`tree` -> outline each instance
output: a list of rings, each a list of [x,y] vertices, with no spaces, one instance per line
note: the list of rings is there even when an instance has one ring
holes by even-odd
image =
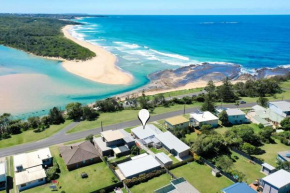
[[[288,161],[284,161],[278,160],[277,165],[277,169],[283,169],[289,172],[290,172],[290,162]]]
[[[41,125],[47,128],[48,128],[51,122],[50,117],[49,116],[45,116],[41,118]]]
[[[150,108],[149,99],[150,98],[146,97],[144,89],[142,92],[142,96],[138,99],[140,100],[138,100],[140,105],[142,109],[149,109]]]
[[[92,108],[88,106],[85,106],[82,108],[83,112],[83,118],[89,121],[95,120],[99,115],[99,113],[95,110]]]
[[[68,118],[74,120],[78,120],[82,117],[83,113],[83,112],[82,108],[81,103],[75,102],[77,103],[69,103],[66,107]]]
[[[263,128],[263,130],[259,131],[259,135],[261,138],[263,142],[270,143],[268,142],[272,141],[272,137],[271,139],[272,134],[274,131],[275,130],[271,127],[267,127]]]
[[[29,117],[27,121],[28,121],[29,125],[31,128],[35,129],[39,127],[41,122],[39,117]]]
[[[209,95],[207,94],[204,99],[205,99],[205,100],[201,108],[202,111],[209,111],[213,113],[215,112],[215,105],[213,101]]]
[[[139,155],[139,151],[140,151],[138,147],[135,145],[131,147],[131,154],[134,155]]]
[[[51,122],[51,124],[56,124],[56,125],[60,124],[64,122],[64,119],[62,113],[60,109],[56,107],[55,107],[51,109],[50,108],[49,114],[48,116]]]
[[[206,91],[211,95],[215,92],[216,88],[216,87],[213,81],[211,79],[209,82],[208,80],[207,86],[203,89]]]
[[[228,77],[227,78],[223,80],[223,85],[219,86],[217,91],[219,99],[220,99],[224,102],[234,102],[237,98],[234,93],[233,86],[230,81]]]
[[[193,145],[192,148],[193,152],[194,152],[199,155],[205,157],[214,157],[218,155],[220,155],[226,152],[228,152],[228,149],[226,145],[225,146],[225,141],[222,135],[218,134],[214,133],[216,134],[205,135],[207,134],[202,134],[195,140]]]
[[[257,101],[257,105],[258,103],[261,107],[262,106],[266,108],[268,107],[268,104],[269,100],[267,98],[263,97],[259,97]]]
[[[123,109],[123,105],[117,101],[117,99],[113,97],[114,98],[108,98],[104,100],[98,101],[95,103],[94,107],[100,108],[99,109],[99,111],[104,112],[115,112]]]
[[[233,160],[227,156],[225,155],[218,157],[216,161],[215,165],[223,171],[226,172],[232,171],[231,170],[233,166]]]
[[[238,182],[246,182],[246,175],[243,173],[239,171],[235,170],[234,171],[233,169],[232,174],[234,177],[234,178],[238,180]]]
[[[280,124],[281,124],[282,128],[283,129],[287,131],[289,131],[290,129],[290,117],[287,117],[283,120],[282,120]]]
[[[240,104],[240,101],[237,100],[235,103],[235,106],[238,108]]]
[[[242,150],[246,152],[246,153],[250,155],[254,155],[256,152],[256,147],[248,143],[244,143],[242,147]]]
[[[219,115],[219,120],[221,121],[222,125],[227,126],[229,125],[228,115],[226,111],[224,109]]]
[[[87,141],[91,141],[89,142],[93,143],[94,136],[95,135],[91,134],[89,135],[84,139]]]

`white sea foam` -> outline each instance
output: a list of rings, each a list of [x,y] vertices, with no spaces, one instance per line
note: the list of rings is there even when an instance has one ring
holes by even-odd
[[[290,68],[290,64],[285,64],[287,65],[281,65],[277,67],[286,68]]]
[[[243,68],[241,68],[240,76],[242,74],[249,74],[255,76],[253,75],[257,75],[257,73],[255,69]]]
[[[131,44],[124,42],[112,42],[114,43],[125,47],[131,49],[135,49],[140,48],[140,46],[136,44]]]
[[[160,55],[162,55],[168,57],[174,58],[186,61],[189,61],[189,58],[187,57],[176,54],[171,54],[160,52],[152,49],[148,49],[151,51]]]

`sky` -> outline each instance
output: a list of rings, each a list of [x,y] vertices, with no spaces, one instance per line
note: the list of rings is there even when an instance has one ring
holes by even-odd
[[[290,14],[290,0],[0,0],[0,12],[3,13],[76,13],[97,14],[120,15],[237,15],[268,14]]]

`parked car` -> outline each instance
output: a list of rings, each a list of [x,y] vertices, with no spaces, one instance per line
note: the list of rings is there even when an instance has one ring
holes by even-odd
[[[240,104],[246,104],[246,102],[242,100],[241,99]]]

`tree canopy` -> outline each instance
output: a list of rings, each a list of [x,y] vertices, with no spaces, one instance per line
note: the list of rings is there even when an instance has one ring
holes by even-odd
[[[61,30],[65,25],[80,24],[75,22],[60,20],[52,18],[23,17],[12,16],[0,16],[0,44],[29,52],[39,56],[54,57],[58,57],[70,60],[86,60],[91,58],[95,56],[95,53],[86,48],[85,48],[66,38],[64,36]]]

